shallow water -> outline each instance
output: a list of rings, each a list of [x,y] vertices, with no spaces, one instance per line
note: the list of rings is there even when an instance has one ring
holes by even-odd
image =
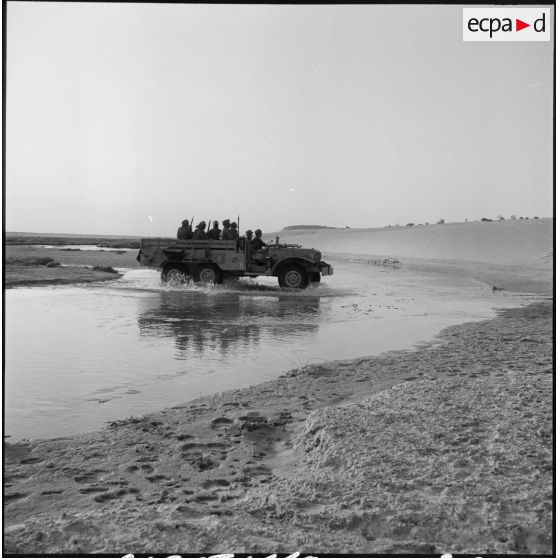
[[[137,251],[137,248],[120,248],[106,247],[94,245],[26,245],[30,247],[52,249],[64,251],[99,251],[118,252]]]
[[[495,316],[495,309],[528,303],[528,297],[493,292],[488,285],[466,278],[420,274],[409,270],[333,261],[335,275],[323,279],[323,284],[295,293],[278,288],[275,278],[242,280],[215,287],[184,286],[173,288],[160,285],[158,273],[147,270],[128,270],[119,281],[80,286],[9,289],[5,294],[5,431],[12,439],[50,437],[93,430],[112,420],[150,412],[187,401],[200,395],[251,385],[279,376],[287,370],[320,361],[372,355],[389,350],[407,349],[432,340],[441,329],[450,325]]]

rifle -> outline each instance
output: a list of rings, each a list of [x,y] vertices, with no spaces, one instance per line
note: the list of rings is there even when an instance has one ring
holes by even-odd
[[[192,216],[190,223],[190,227],[193,229],[194,220],[194,216]]]
[[[237,225],[238,235],[240,236],[241,232],[240,234],[240,219],[238,214],[237,216]]]
[[[208,220],[207,225],[207,232],[209,232],[211,224],[211,220]]]

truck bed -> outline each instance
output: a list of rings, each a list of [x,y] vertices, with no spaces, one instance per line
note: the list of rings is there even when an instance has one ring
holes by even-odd
[[[140,264],[150,267],[158,267],[167,262],[177,261],[186,262],[214,262],[225,269],[238,270],[244,269],[244,250],[239,250],[237,240],[182,240],[174,238],[143,238],[140,242],[140,249],[138,260]]]

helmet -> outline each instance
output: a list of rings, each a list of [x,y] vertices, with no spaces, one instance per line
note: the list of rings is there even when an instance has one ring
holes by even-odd
[[[201,221],[198,225],[198,228],[204,228],[206,227],[206,223],[205,221]]]
[[[223,226],[227,226],[230,225],[230,220],[228,219],[226,219],[222,221]]]
[[[257,236],[263,235],[262,234],[262,233],[261,229],[256,229],[255,234]]]
[[[237,223],[233,221],[230,225],[232,229],[233,228],[237,228]]]
[[[253,231],[251,230],[247,230],[245,233],[246,236],[251,236],[253,233]]]
[[[190,222],[186,219],[182,221],[182,225],[185,226],[187,226],[189,223]]]
[[[219,222],[216,220],[214,221],[213,222],[213,227],[215,228],[219,226]]]

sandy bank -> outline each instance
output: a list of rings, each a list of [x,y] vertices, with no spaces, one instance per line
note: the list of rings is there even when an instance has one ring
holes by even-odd
[[[495,319],[445,329],[442,342],[422,349],[307,367],[255,387],[222,393],[144,417],[118,421],[102,431],[71,437],[6,447],[5,550],[9,552],[157,552],[270,551],[355,552],[490,552],[551,553],[552,521],[552,304],[548,302],[503,312]]]

